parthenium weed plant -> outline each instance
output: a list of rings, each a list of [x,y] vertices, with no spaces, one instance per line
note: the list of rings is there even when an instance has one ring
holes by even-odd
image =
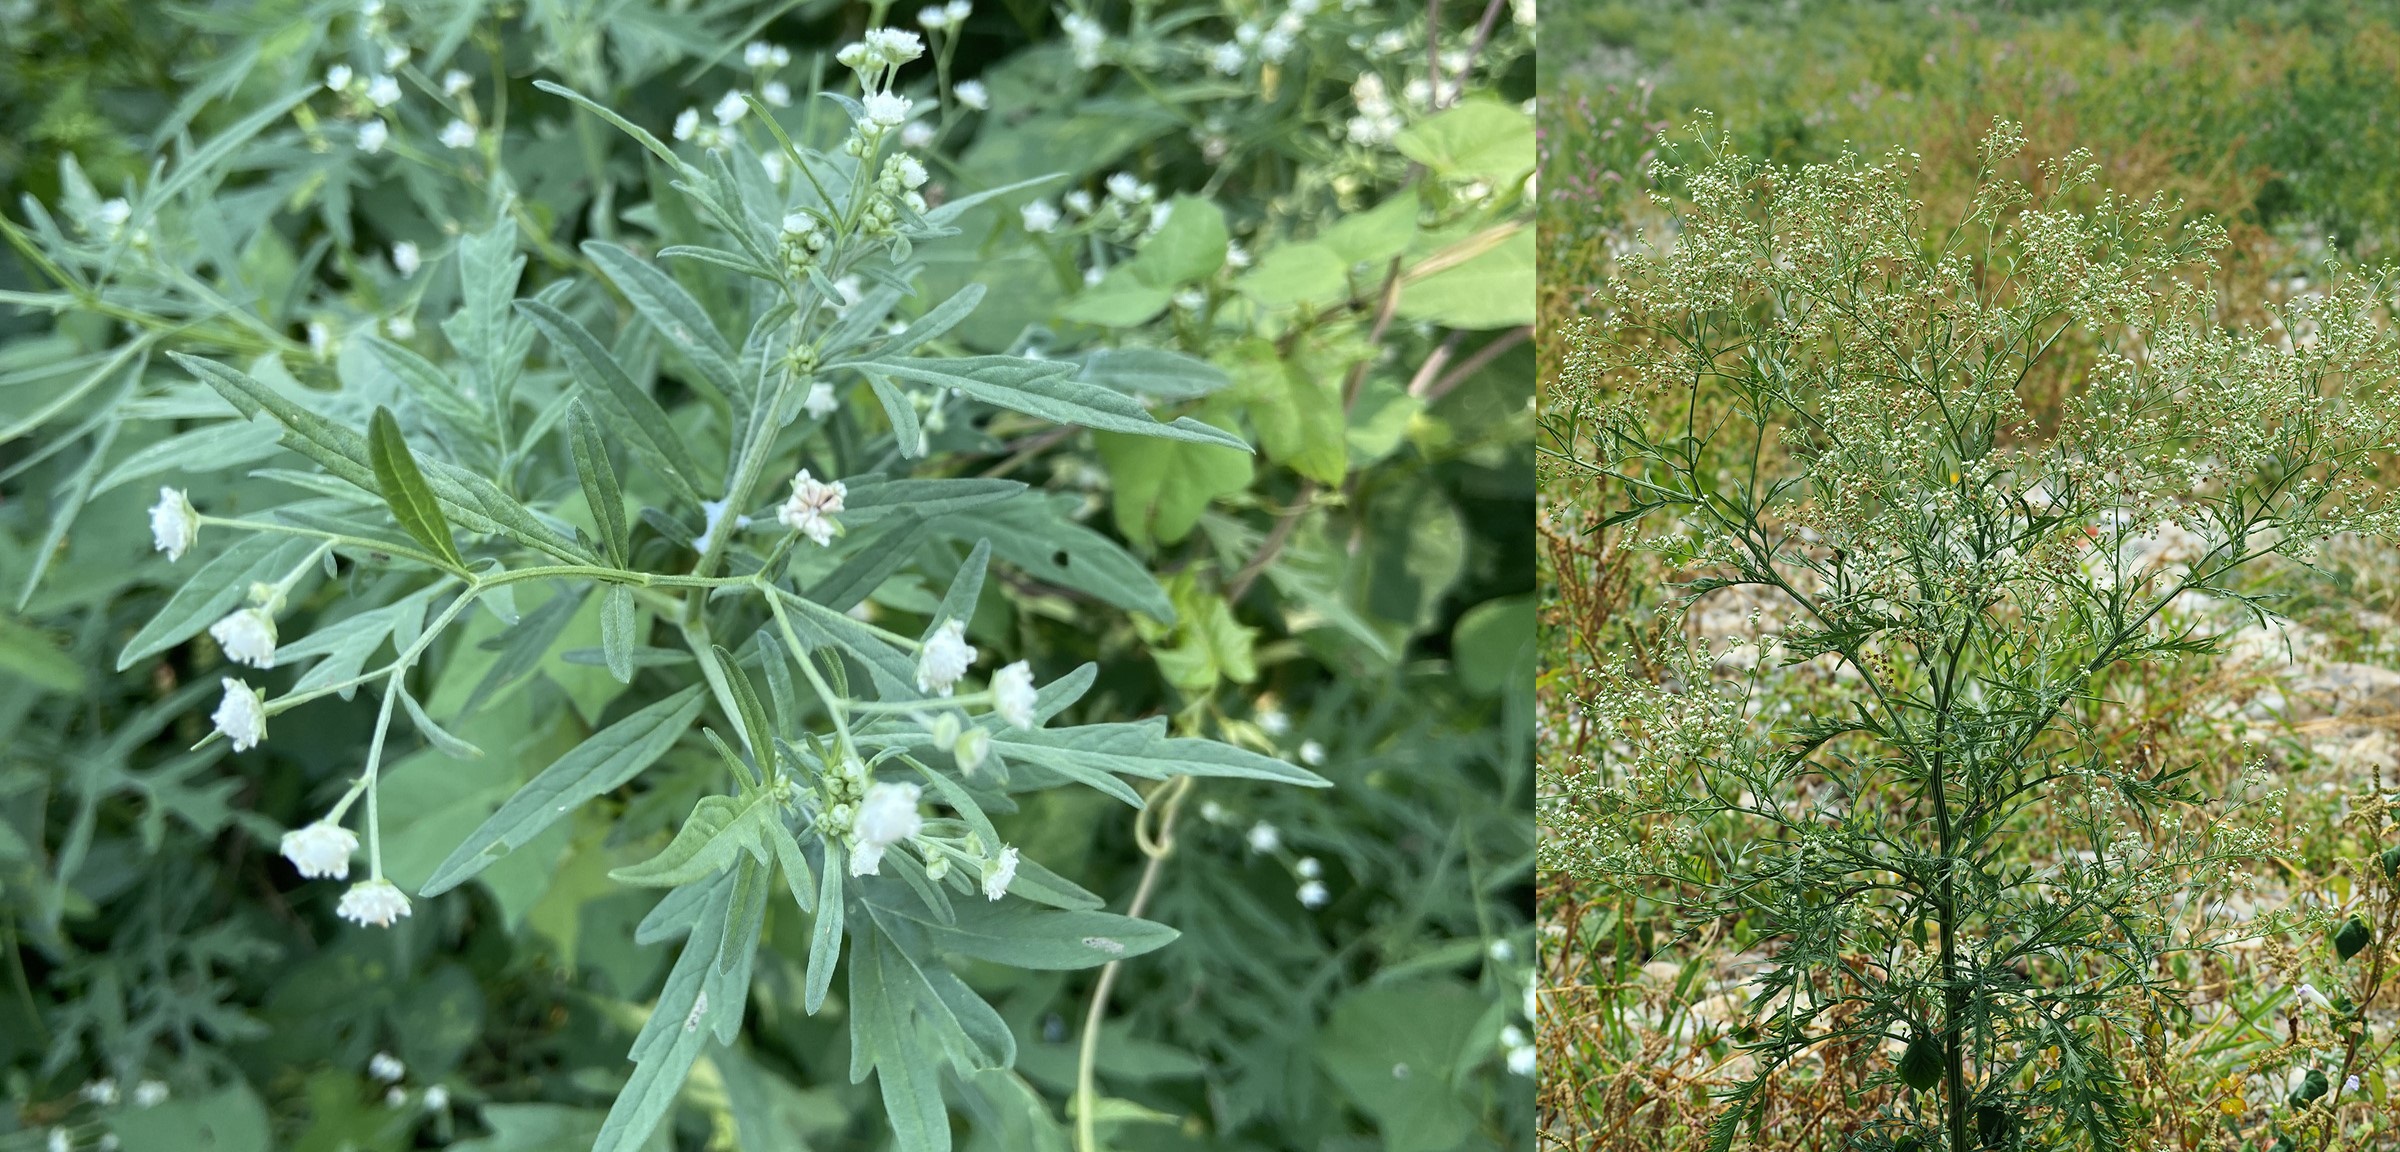
[[[2272,556],[2303,565],[2334,534],[2393,535],[2395,510],[2371,477],[2400,438],[2400,351],[2376,285],[2352,276],[2250,332],[2217,323],[2201,288],[2222,231],[2093,189],[2097,168],[2079,155],[2042,165],[2039,192],[2000,175],[2022,140],[2002,124],[1985,141],[1976,197],[1962,219],[1930,222],[1909,196],[1910,156],[1786,169],[1714,151],[1680,168],[1679,229],[1628,265],[1571,354],[1545,430],[1546,467],[1580,473],[1682,584],[1683,611],[1728,588],[1779,607],[1750,640],[1693,643],[1593,677],[1585,698],[1603,736],[1589,761],[1552,770],[1542,800],[1544,866],[1621,884],[1693,924],[1724,924],[1768,953],[1737,1036],[1753,1063],[1724,1100],[1710,1146],[1734,1148],[1773,1078],[1804,1063],[1887,1100],[1854,1146],[1873,1149],[2118,1148],[2128,1127],[2118,1068],[2143,1019],[2178,998],[2162,960],[2222,938],[2199,894],[2245,880],[2244,862],[2273,847],[2256,818],[2278,804],[2254,764],[2223,794],[2200,787],[2203,765],[2130,764],[2103,751],[2112,673],[2148,662],[2208,658],[2224,617],[2266,610],[2250,574]],[[2038,420],[2019,392],[2030,376],[2068,369],[2079,379],[2057,419]]]
[[[603,295],[567,279],[520,299],[516,202],[496,186],[490,225],[460,241],[459,306],[442,327],[457,358],[438,364],[397,341],[369,337],[345,351],[391,395],[337,413],[297,382],[178,352],[173,361],[317,469],[278,471],[300,499],[235,515],[200,507],[169,485],[149,514],[156,547],[177,562],[210,536],[237,535],[122,652],[124,667],[209,629],[228,660],[260,670],[316,661],[281,693],[227,674],[208,738],[243,754],[309,702],[365,689],[379,699],[372,744],[356,780],[319,820],[283,835],[281,851],[304,877],[348,880],[363,829],[366,866],[337,909],[360,926],[388,927],[412,913],[412,896],[388,878],[378,800],[387,738],[401,719],[455,760],[484,754],[446,727],[531,670],[596,595],[601,665],[621,685],[654,668],[647,697],[556,758],[438,864],[416,898],[455,889],[668,755],[696,723],[723,772],[656,856],[609,872],[616,882],[668,890],[634,935],[645,944],[682,938],[682,950],[630,1053],[636,1067],[593,1146],[646,1147],[706,1045],[738,1036],[770,905],[783,896],[812,919],[804,985],[795,992],[810,1015],[825,1005],[845,943],[852,1079],[875,1073],[899,1148],[950,1148],[943,1068],[1006,1092],[1017,1046],[1010,1025],[947,965],[950,956],[1039,971],[1094,968],[1166,945],[1173,929],[1101,910],[1103,900],[1004,843],[987,813],[1014,811],[1019,795],[1075,783],[1140,807],[1146,798],[1120,777],[1165,781],[1216,775],[1322,785],[1309,770],[1223,742],[1169,735],[1166,721],[1051,725],[1095,684],[1094,665],[1039,685],[1023,660],[970,684],[978,654],[965,638],[992,556],[1026,550],[1110,572],[1131,561],[1056,528],[1043,497],[1013,479],[917,477],[942,411],[971,400],[1066,424],[1247,450],[1239,436],[1185,417],[1161,422],[1128,394],[1073,378],[1080,365],[1063,359],[925,355],[985,294],[973,284],[903,324],[892,319],[922,270],[913,248],[1007,187],[927,205],[925,165],[900,140],[913,108],[892,80],[923,48],[917,33],[877,28],[837,57],[857,76],[857,94],[827,93],[851,125],[837,153],[794,144],[752,95],[729,96],[697,162],[602,105],[554,83],[540,86],[638,139],[687,197],[690,231],[715,242],[665,246],[661,259],[692,262],[719,299],[747,300],[748,329],[730,341],[681,279],[625,248],[593,240],[582,251],[640,318],[610,340],[592,330]],[[138,206],[125,206],[90,237],[54,249],[61,277],[187,243]],[[481,648],[499,653],[471,690],[447,699],[413,673],[483,613],[506,626]],[[318,570],[353,589],[358,609],[302,638],[277,635],[285,598]],[[885,581],[907,573],[929,585],[930,620],[918,635],[889,631],[854,610]],[[862,381],[890,416],[890,436],[844,436],[829,418]],[[660,356],[701,396],[673,417],[636,379]],[[748,110],[773,139],[761,152],[730,129]],[[538,336],[565,371],[528,368]],[[1088,1100],[1080,1140],[1094,1147]]]

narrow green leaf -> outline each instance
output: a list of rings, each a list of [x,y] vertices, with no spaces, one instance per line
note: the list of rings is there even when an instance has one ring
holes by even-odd
[[[992,550],[989,538],[985,537],[977,540],[952,581],[921,639],[929,638],[945,621],[957,620],[963,623],[971,619],[978,603]]]
[[[916,459],[926,454],[926,442],[914,404],[908,396],[884,374],[865,370],[864,375],[890,421],[898,451],[903,458]]]
[[[576,320],[541,300],[517,300],[516,307],[544,333],[588,394],[612,417],[618,431],[629,438],[631,447],[666,478],[679,497],[696,506],[701,500],[698,486],[705,478],[656,400],[636,387],[609,351]]]
[[[629,538],[622,493],[603,438],[588,409],[578,399],[570,401],[566,418],[573,458],[587,503],[599,528],[603,545],[613,566],[624,567],[629,553]]]
[[[774,757],[773,730],[746,671],[722,645],[715,645],[714,650],[740,713],[739,717],[753,760],[763,776],[771,775]]]
[[[1080,368],[1071,361],[1040,361],[1008,356],[982,356],[941,359],[879,359],[851,366],[920,383],[954,389],[974,399],[1063,424],[1250,450],[1248,444],[1236,435],[1187,417],[1162,425],[1129,396],[1111,389],[1070,379]]]
[[[637,312],[700,374],[697,383],[717,392],[722,400],[741,394],[733,366],[736,356],[701,305],[666,273],[617,245],[591,239],[580,246],[636,308]]]
[[[388,408],[378,406],[370,422],[369,450],[371,466],[383,496],[403,529],[450,564],[456,570],[464,572],[464,563],[458,551],[448,523]]]
[[[632,652],[636,644],[637,617],[633,593],[630,587],[619,584],[608,587],[603,595],[601,618],[603,649],[610,673],[620,683],[630,683],[634,670]]]
[[[1057,911],[1022,902],[988,903],[978,900],[958,905],[953,924],[942,924],[919,909],[887,907],[890,912],[918,924],[936,947],[949,952],[1019,968],[1046,970],[1071,970],[1095,967],[1148,953],[1174,940],[1180,933],[1164,925],[1099,911]]]
[[[662,756],[689,727],[703,708],[703,686],[695,684],[641,709],[604,728],[561,757],[528,782],[456,848],[435,871],[419,893],[427,898],[456,887],[508,852],[522,846],[567,813],[591,799],[621,787]]]
[[[194,573],[157,613],[130,640],[115,662],[118,672],[189,639],[224,616],[241,602],[253,583],[276,581],[305,559],[315,542],[283,535],[261,533],[243,537]]]
[[[815,922],[813,926],[804,995],[804,1010],[812,1016],[823,1006],[838,959],[844,924],[842,872],[845,866],[844,854],[839,846],[828,841],[824,847]]]
[[[399,692],[400,700],[412,722],[434,747],[445,755],[457,760],[471,760],[483,758],[484,753],[481,748],[449,732],[429,717],[419,702],[404,687]]]
[[[813,912],[817,906],[816,880],[798,841],[781,820],[768,820],[764,824],[768,843],[795,903],[801,910]]]

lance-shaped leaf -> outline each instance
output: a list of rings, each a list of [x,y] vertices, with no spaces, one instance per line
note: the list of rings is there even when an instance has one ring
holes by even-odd
[[[686,943],[632,1049],[637,1068],[618,1095],[593,1147],[593,1152],[633,1152],[644,1145],[675,1102],[692,1067],[713,1031],[707,1026],[713,1013],[725,1010],[711,993],[721,988],[715,964],[726,944],[732,884],[710,885],[691,922]]]
[[[677,496],[695,505],[701,501],[698,487],[704,476],[656,400],[636,387],[605,346],[578,322],[545,301],[528,299],[516,301],[516,307],[544,333],[617,433],[627,438],[630,447],[667,480]]]
[[[774,805],[763,793],[746,797],[710,796],[702,799],[668,846],[650,860],[611,871],[611,879],[638,886],[671,887],[690,883],[726,869],[744,850],[763,863],[767,853],[759,822],[773,813]]]
[[[636,308],[637,312],[699,373],[699,383],[729,400],[743,395],[732,363],[738,358],[698,301],[663,271],[616,245],[593,239],[580,246]]]
[[[1102,788],[1123,799],[1124,793],[1098,782],[1117,774],[1158,780],[1177,775],[1245,778],[1316,787],[1330,786],[1327,780],[1297,765],[1213,740],[1168,737],[1163,717],[1142,722],[1086,725],[1068,728],[1025,731],[1003,728],[994,733],[995,748],[1013,764],[1037,765]]]
[[[448,523],[388,408],[379,405],[371,419],[368,446],[371,466],[385,500],[403,529],[457,570],[464,567]]]
[[[302,561],[314,545],[312,541],[279,534],[258,533],[240,539],[194,574],[132,639],[115,662],[119,671],[192,637],[234,608],[244,597],[253,583],[273,583]]]
[[[689,727],[703,707],[702,686],[696,684],[635,712],[596,733],[531,779],[451,853],[434,872],[419,894],[429,897],[456,887],[508,852],[522,846],[579,805],[624,785],[664,754]]]
[[[958,904],[953,922],[944,925],[921,908],[884,906],[877,911],[904,918],[918,926],[937,949],[1019,968],[1065,970],[1088,968],[1148,953],[1174,940],[1180,934],[1169,926],[1105,912],[1055,910],[1020,902],[988,903],[979,900]]]
[[[847,478],[842,524],[854,528],[890,515],[908,515],[927,519],[988,507],[1011,499],[1027,490],[1023,483],[1011,480],[978,478],[917,478],[887,479],[870,474],[857,478]]]
[[[812,1016],[819,1011],[828,992],[839,954],[845,916],[842,875],[845,864],[843,853],[839,845],[826,841],[822,858],[816,920],[813,926],[804,993],[804,1010]]]
[[[573,459],[586,500],[601,534],[603,545],[613,566],[623,567],[629,554],[628,533],[621,489],[600,431],[587,409],[578,398],[570,402],[566,417]]]
[[[938,1067],[920,1036],[920,1016],[932,994],[917,995],[921,985],[891,942],[863,925],[853,937],[850,977],[850,1001],[852,1044],[852,1082],[859,1082],[873,1069],[897,1147],[904,1152],[948,1152],[951,1146],[949,1123],[941,1095]]]
[[[1081,367],[1069,361],[1034,360],[1004,355],[941,359],[887,358],[849,365],[869,374],[881,373],[904,380],[956,390],[976,400],[1057,422],[1097,429],[1219,445],[1248,451],[1250,446],[1238,436],[1186,416],[1162,425],[1132,398],[1109,388],[1072,379]]]

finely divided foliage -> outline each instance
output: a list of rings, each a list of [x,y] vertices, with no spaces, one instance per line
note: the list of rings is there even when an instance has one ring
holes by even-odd
[[[626,249],[594,240],[584,251],[607,282],[563,280],[522,299],[514,199],[495,188],[489,225],[458,244],[459,307],[442,326],[457,357],[446,364],[373,336],[344,347],[394,378],[391,399],[348,413],[254,366],[172,352],[173,360],[234,410],[228,439],[260,427],[319,467],[285,477],[302,497],[276,507],[214,513],[168,488],[150,520],[169,557],[221,532],[243,539],[200,570],[122,657],[127,663],[208,626],[231,658],[258,668],[318,656],[298,685],[275,695],[228,676],[209,737],[247,752],[284,716],[327,696],[366,689],[380,698],[370,750],[353,786],[316,822],[283,837],[282,852],[304,876],[346,879],[362,828],[367,867],[339,901],[341,917],[381,928],[412,914],[411,898],[386,878],[378,780],[388,733],[402,716],[434,746],[463,759],[482,751],[441,726],[409,674],[479,611],[503,621],[498,662],[463,711],[530,666],[589,597],[600,598],[602,662],[620,683],[642,665],[689,660],[700,682],[629,711],[554,759],[445,858],[414,897],[448,892],[682,745],[699,740],[721,760],[731,791],[703,797],[656,857],[609,873],[616,882],[669,890],[638,935],[684,943],[631,1056],[637,1066],[593,1147],[644,1147],[705,1047],[737,1036],[770,903],[784,898],[815,919],[803,998],[813,1014],[846,966],[854,1078],[874,1071],[903,1148],[949,1147],[938,1066],[965,1076],[1012,1065],[1013,1041],[997,1013],[944,966],[944,955],[1033,969],[1090,968],[1161,947],[1173,930],[1099,910],[1103,901],[1002,842],[988,815],[1027,791],[1081,784],[1141,804],[1119,777],[1221,776],[1323,785],[1308,769],[1232,745],[1168,735],[1163,721],[1050,726],[1094,685],[1091,665],[1042,685],[1022,661],[977,678],[961,626],[976,610],[993,544],[929,566],[938,517],[1025,509],[1011,524],[1040,534],[1048,505],[1015,480],[909,477],[927,447],[916,414],[953,396],[1116,433],[1246,448],[1240,437],[1184,417],[1165,422],[1061,360],[920,354],[982,298],[972,285],[905,326],[887,321],[922,269],[911,253],[989,192],[927,206],[924,167],[898,139],[910,102],[891,83],[923,50],[915,34],[879,29],[841,53],[861,93],[826,97],[853,126],[836,154],[777,139],[766,156],[733,145],[687,157],[580,93],[541,86],[643,142],[720,242],[661,253],[705,267],[744,321],[730,338],[676,276]],[[319,566],[329,575],[376,573],[377,601],[354,617],[279,646],[274,617],[294,584]],[[924,636],[899,635],[851,614],[868,591],[902,571],[948,586]],[[881,453],[829,441],[827,392],[866,380],[905,433]],[[627,365],[662,353],[685,363],[712,419],[672,419]],[[105,263],[159,224],[145,214],[64,253]],[[611,335],[598,319],[611,289],[629,301],[640,320]],[[272,351],[280,336],[227,331],[227,348]],[[767,156],[799,176],[783,192],[760,174]],[[841,461],[841,480],[814,477],[800,460]],[[396,656],[367,666],[388,636]]]
[[[2400,513],[2371,479],[2400,441],[2400,353],[2381,285],[2353,275],[2254,330],[2231,330],[2215,319],[2204,284],[2222,233],[2159,202],[2131,203],[2094,189],[2096,168],[2080,155],[2040,165],[2037,190],[2009,180],[2021,141],[2002,123],[1984,144],[1980,191],[1959,220],[1933,221],[1908,196],[1911,156],[1783,169],[1719,153],[1668,157],[1679,227],[1628,263],[1571,352],[1544,446],[1551,466],[1579,472],[1681,585],[1683,611],[1734,588],[1779,611],[1734,642],[1680,641],[1596,675],[1579,692],[1605,734],[1592,760],[1549,773],[1541,805],[1543,864],[1624,887],[1704,931],[1733,930],[1767,954],[1737,1036],[1752,1063],[1710,1133],[1715,1149],[1733,1148],[1781,1073],[1872,1064],[1862,1087],[1893,1088],[1859,1148],[2123,1147],[2119,1060],[2179,993],[2163,959],[2213,948],[2235,930],[2193,899],[2280,846],[2258,829],[2280,800],[2255,771],[2230,795],[2192,787],[2193,765],[2129,762],[2101,753],[2099,683],[2110,670],[2210,653],[2225,614],[2265,610],[2247,575],[2272,556],[2305,565],[2336,534],[2394,535]],[[2062,410],[2032,410],[2017,390],[2033,367],[2065,356],[2086,367]],[[2024,864],[2003,845],[2033,835],[2061,843],[2054,863]]]

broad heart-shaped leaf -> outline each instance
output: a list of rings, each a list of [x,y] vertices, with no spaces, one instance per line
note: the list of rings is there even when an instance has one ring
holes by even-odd
[[[638,311],[698,373],[700,383],[728,401],[746,397],[733,365],[738,358],[699,303],[667,274],[619,246],[592,239],[581,246]]]
[[[1341,391],[1341,373],[1324,371],[1321,366],[1283,355],[1271,341],[1258,337],[1240,342],[1222,355],[1239,386],[1235,395],[1244,403],[1267,457],[1327,486],[1339,486],[1348,470],[1346,416]]]
[[[1237,436],[1186,417],[1167,425],[1157,421],[1134,400],[1111,389],[1070,379],[1078,367],[1071,361],[1044,361],[1005,356],[981,356],[945,359],[883,358],[850,366],[932,386],[952,388],[976,400],[1060,423],[1132,434],[1221,445],[1245,451],[1250,447]]]
[[[1246,489],[1254,474],[1250,455],[1207,444],[1158,444],[1109,433],[1095,433],[1094,441],[1113,485],[1113,512],[1120,530],[1136,547],[1177,543],[1188,535],[1212,499]]]
[[[1455,1147],[1473,1131],[1476,1113],[1461,1101],[1454,1075],[1489,1006],[1487,998],[1451,979],[1368,986],[1342,996],[1319,1038],[1316,1055],[1326,1072],[1345,1089],[1352,1101],[1382,1129],[1386,1148],[1408,1152],[1434,1152]]]
[[[369,445],[370,464],[386,501],[403,530],[458,570],[464,566],[447,522],[388,408],[378,406],[370,422]]]
[[[773,818],[775,804],[762,793],[746,797],[710,796],[702,799],[668,846],[648,861],[611,871],[610,878],[636,886],[675,887],[698,880],[728,868],[743,851],[763,863],[768,852],[760,822]]]
[[[1408,128],[1395,139],[1395,147],[1404,155],[1443,177],[1480,179],[1496,187],[1524,177],[1534,168],[1536,151],[1533,117],[1519,109],[1490,99],[1473,98]]]
[[[260,533],[244,536],[193,574],[148,623],[130,640],[115,664],[118,671],[185,641],[217,621],[243,600],[252,584],[276,582],[307,557],[315,541],[278,534]]]
[[[428,898],[461,884],[503,855],[523,845],[584,802],[622,786],[664,754],[693,722],[703,707],[702,686],[696,684],[641,709],[594,734],[530,780],[446,858],[419,892]]]
[[[1428,321],[1451,328],[1475,330],[1513,327],[1534,322],[1535,238],[1532,228],[1520,228],[1460,263],[1404,283],[1397,312],[1402,318]]]
[[[700,504],[699,485],[706,479],[656,400],[636,387],[605,346],[573,318],[541,300],[522,299],[515,306],[545,334],[585,390],[611,422],[612,430],[628,439],[630,447],[665,478],[678,497],[694,505]]]
[[[1100,911],[1062,911],[1014,901],[986,902],[979,899],[957,903],[953,922],[944,925],[919,906],[881,905],[878,912],[910,920],[938,950],[1020,968],[1061,971],[1088,968],[1148,953],[1174,940],[1180,933],[1165,925]]]
[[[995,749],[1013,765],[1033,765],[1088,784],[1124,799],[1134,795],[1115,780],[1117,774],[1156,779],[1179,775],[1246,778],[1317,787],[1331,786],[1323,778],[1300,766],[1213,740],[1168,737],[1163,717],[1143,721],[1020,731],[1001,726],[994,734]]]
[[[566,415],[573,459],[588,506],[593,515],[612,565],[622,567],[628,556],[629,540],[622,493],[603,438],[597,425],[580,399],[570,401]]]
[[[1168,287],[1204,279],[1215,274],[1225,263],[1230,237],[1221,208],[1207,200],[1190,196],[1178,196],[1171,202],[1168,218],[1140,249],[1131,264],[1142,281],[1153,286]]]

